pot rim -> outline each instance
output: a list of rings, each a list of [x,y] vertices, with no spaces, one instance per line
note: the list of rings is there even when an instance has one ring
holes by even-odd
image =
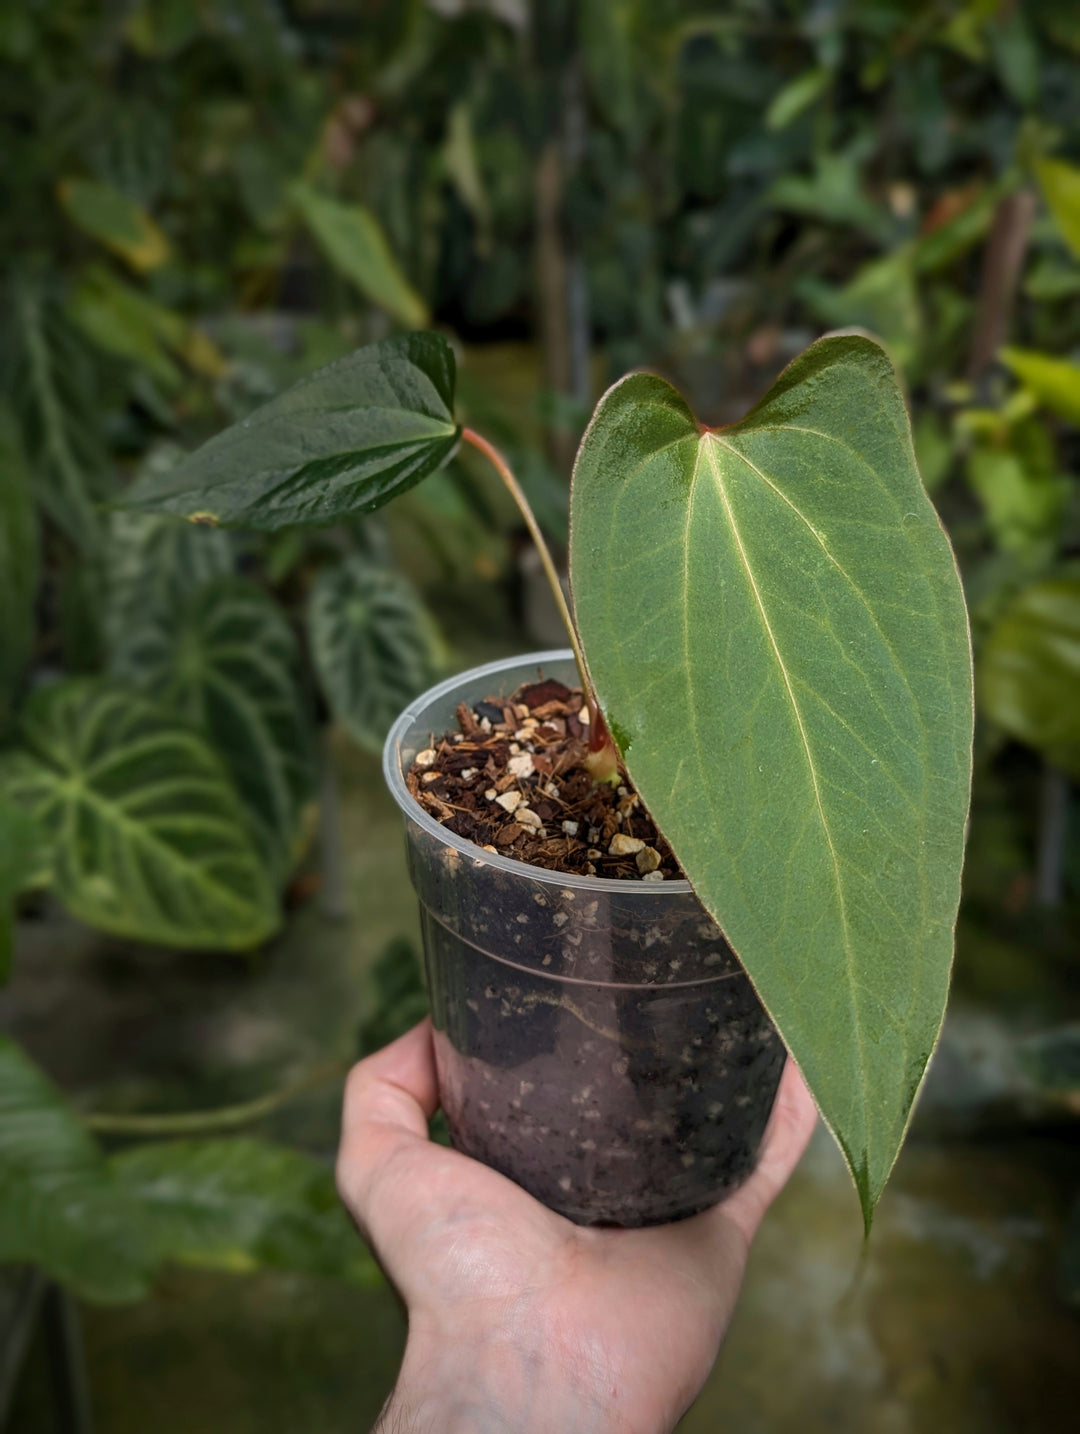
[[[473,681],[479,682],[523,666],[541,666],[558,661],[573,661],[573,652],[567,648],[528,653],[476,666],[444,680],[417,697],[400,714],[389,731],[383,749],[383,771],[387,786],[407,819],[414,821],[433,837],[482,866],[488,865],[518,878],[529,877],[545,885],[604,894],[634,895],[645,900],[677,895],[694,895],[690,881],[683,879],[658,882],[628,881],[617,878],[590,876],[554,871],[486,850],[454,833],[430,816],[408,791],[401,768],[400,749],[403,736],[429,705]]]

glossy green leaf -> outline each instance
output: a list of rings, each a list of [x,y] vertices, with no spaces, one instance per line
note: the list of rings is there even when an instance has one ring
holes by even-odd
[[[344,203],[320,193],[299,180],[290,187],[289,196],[320,247],[335,268],[365,296],[391,314],[407,327],[422,328],[429,322],[428,307],[412,286],[395,258],[385,233],[375,215],[363,205]]]
[[[999,353],[999,357],[1027,389],[1033,393],[1041,404],[1071,423],[1080,424],[1080,365],[1036,351],[1005,346]]]
[[[158,1256],[180,1263],[238,1271],[270,1267],[370,1284],[381,1277],[340,1203],[329,1166],[305,1153],[251,1138],[174,1141],[144,1145],[111,1158],[110,1171],[127,1200],[138,1207],[143,1240]]]
[[[326,524],[376,509],[441,466],[452,453],[461,434],[453,415],[455,366],[452,348],[440,334],[421,333],[397,336],[372,344],[312,374],[249,416],[216,436],[168,473],[144,476],[127,491],[126,507],[175,514],[200,522],[272,530],[295,524]]]
[[[171,713],[198,728],[222,758],[249,812],[262,850],[275,876],[283,882],[295,865],[303,844],[305,812],[315,795],[315,758],[313,733],[300,684],[298,647],[292,630],[280,608],[255,584],[243,578],[223,577],[190,589],[182,601],[162,606],[127,626],[112,655],[116,674],[147,691]],[[184,533],[199,536],[197,531],[168,519]]]
[[[415,589],[403,575],[358,553],[337,566],[322,570],[313,588],[308,611],[309,640],[319,679],[335,716],[355,740],[372,751],[379,751],[387,730],[404,705],[433,682],[440,663],[441,645],[432,621]]]
[[[5,731],[13,711],[16,697],[34,650],[36,631],[35,613],[39,570],[39,536],[29,474],[16,422],[9,407],[4,403],[0,408],[0,735]]]
[[[58,194],[62,205],[73,222],[83,231],[120,256],[136,271],[145,272],[158,267],[170,257],[170,248],[167,238],[143,208],[127,195],[105,183],[83,179],[66,179],[58,185]]]
[[[868,1223],[897,1153],[945,1010],[958,897],[971,758],[971,667],[966,612],[951,549],[917,473],[908,421],[895,372],[877,343],[855,334],[822,339],[786,370],[768,396],[740,424],[703,432],[680,395],[657,376],[631,375],[603,397],[577,455],[571,502],[571,573],[577,618],[591,675],[631,776],[701,898],[740,955],[849,1161]]]
[[[29,889],[45,877],[48,867],[49,857],[43,831],[37,821],[20,807],[0,796],[0,986],[6,981],[10,973],[13,951],[13,920],[15,899],[22,892]]]
[[[32,1262],[85,1298],[101,1302],[134,1300],[146,1293],[152,1278],[154,1261],[139,1238],[137,1205],[113,1176],[97,1144],[59,1092],[10,1038],[0,1036],[0,1261]]]
[[[1063,237],[1074,256],[1080,259],[1080,167],[1059,159],[1043,158],[1035,161],[1035,170],[1043,195]]]
[[[72,679],[37,691],[27,704],[22,722],[25,747],[0,759],[0,793],[38,817],[53,846],[52,886],[69,911],[89,924],[126,937],[180,947],[245,950],[268,938],[280,922],[274,893],[241,805],[216,755],[198,734],[129,689],[98,679]]]
[[[992,721],[1016,739],[1036,749],[1076,777],[1080,777],[1080,574],[1073,572],[1033,584],[1023,590],[1002,614],[983,646],[978,673],[979,707]]]

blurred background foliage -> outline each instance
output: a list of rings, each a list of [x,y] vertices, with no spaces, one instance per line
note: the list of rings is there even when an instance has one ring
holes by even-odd
[[[0,962],[10,965],[12,911],[32,922],[56,899],[78,920],[117,938],[188,950],[253,950],[284,929],[306,894],[338,881],[332,838],[312,839],[335,818],[331,726],[373,752],[403,702],[457,662],[552,636],[515,514],[491,475],[464,455],[381,517],[318,532],[239,536],[110,511],[110,498],[318,366],[396,328],[439,326],[459,347],[462,411],[508,453],[555,546],[566,543],[566,484],[576,440],[602,387],[638,364],[664,370],[708,423],[740,417],[783,365],[824,329],[859,324],[882,336],[908,384],[920,468],[955,545],[971,607],[980,718],[969,864],[960,929],[960,985],[1004,1003],[1039,970],[1075,973],[1080,844],[1068,813],[1080,746],[1080,11],[1054,0],[431,0],[96,0],[0,7],[0,815]],[[91,1299],[131,1298],[165,1259],[374,1273],[356,1254],[321,1165],[297,1151],[248,1137],[104,1148],[15,1044],[0,1049],[0,1257],[34,1262]],[[363,1043],[390,1036],[419,1006],[407,951],[381,969]],[[1076,1101],[1076,1027],[1052,1032],[1024,1066],[1031,1083]],[[104,1258],[118,1228],[143,1232],[120,1259]]]

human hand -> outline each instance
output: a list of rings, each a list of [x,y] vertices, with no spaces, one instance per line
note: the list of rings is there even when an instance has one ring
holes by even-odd
[[[817,1115],[795,1064],[788,1061],[753,1175],[721,1205],[676,1223],[635,1230],[580,1227],[546,1208],[509,1179],[464,1155],[429,1141],[428,1120],[438,1105],[430,1022],[426,1021],[354,1068],[347,1083],[337,1175],[341,1196],[408,1308],[409,1332],[400,1377],[376,1427],[387,1434],[490,1434],[656,1434],[670,1430],[696,1397],[712,1367],[734,1308],[752,1239],[766,1210],[787,1181],[807,1145]]]

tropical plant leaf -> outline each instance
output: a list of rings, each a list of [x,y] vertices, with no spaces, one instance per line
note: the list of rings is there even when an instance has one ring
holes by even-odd
[[[335,1190],[332,1174],[325,1164],[302,1152],[250,1138],[175,1141],[149,1144],[112,1157],[109,1169],[128,1201],[138,1206],[146,1240],[158,1256],[182,1263],[240,1271],[273,1267],[367,1284],[380,1281],[379,1271],[348,1219]]]
[[[735,947],[847,1157],[868,1223],[903,1139],[913,1101],[940,1029],[947,994],[968,798],[971,750],[971,665],[963,596],[949,544],[920,480],[897,378],[882,348],[865,336],[823,338],[786,370],[768,396],[739,424],[704,432],[678,393],[658,377],[633,374],[603,397],[577,455],[571,501],[571,573],[579,630],[601,704],[633,780],[704,903]]]
[[[1075,424],[1080,424],[1080,366],[1037,351],[1006,347],[999,351],[1000,358],[1022,384],[1033,393],[1039,402],[1061,417]]]
[[[51,295],[29,279],[19,285],[14,298],[15,373],[14,406],[23,428],[26,452],[33,473],[35,498],[50,518],[85,555],[98,551],[102,529],[94,508],[95,500],[105,495],[111,482],[109,462],[101,439],[99,415],[94,411],[95,395],[85,352]]]
[[[15,804],[0,797],[0,985],[5,983],[10,974],[13,952],[13,912],[15,897],[45,878],[49,861],[44,834],[36,820]]]
[[[145,624],[168,623],[193,593],[214,579],[233,574],[235,563],[232,538],[227,533],[202,526],[183,523],[171,517],[120,510],[110,514],[106,552],[108,579],[104,624],[113,667],[123,672],[129,666],[127,650]],[[172,445],[163,445],[149,455],[141,472],[148,477],[162,476],[172,470],[182,453]]]
[[[280,922],[275,896],[241,805],[217,757],[199,735],[132,691],[102,679],[72,679],[35,692],[23,713],[25,748],[0,759],[0,792],[37,816],[53,845],[52,884],[69,911],[89,924],[123,936],[180,947],[247,949],[270,936]]]
[[[103,1302],[135,1300],[147,1292],[155,1264],[139,1237],[137,1203],[111,1172],[97,1144],[59,1092],[9,1038],[0,1036],[0,1261],[32,1262],[88,1300]]]
[[[1080,168],[1065,161],[1046,157],[1035,161],[1035,170],[1043,195],[1061,234],[1074,256],[1080,259]]]
[[[988,718],[1013,737],[1039,751],[1074,776],[1080,778],[1080,572],[1073,571],[1025,587],[999,618],[981,650],[977,688],[980,708]]]
[[[166,474],[144,476],[127,492],[125,507],[177,514],[199,522],[272,530],[299,523],[322,524],[373,511],[441,466],[451,456],[461,434],[453,415],[455,367],[452,348],[440,334],[420,333],[396,336],[368,346],[320,370],[214,438]]]
[[[243,578],[223,577],[193,588],[182,602],[162,607],[127,627],[112,655],[117,675],[152,694],[168,711],[196,726],[221,756],[250,815],[261,849],[278,882],[284,882],[301,854],[305,809],[313,799],[316,779],[314,739],[300,684],[298,647],[292,629],[278,606],[255,584]],[[198,536],[198,531],[165,518],[183,532]]]
[[[313,586],[308,613],[308,631],[314,661],[324,691],[336,718],[363,747],[378,751],[389,727],[404,705],[432,682],[440,664],[441,646],[434,625],[415,589],[401,573],[373,562],[362,554],[355,554],[335,567],[323,569]]]
[[[73,178],[61,181],[57,192],[63,208],[78,228],[110,249],[138,272],[145,272],[158,267],[170,257],[170,248],[167,238],[143,208],[127,195],[107,183]]]
[[[0,736],[4,731],[12,714],[17,693],[34,650],[36,632],[35,615],[39,566],[39,533],[29,477],[17,424],[8,406],[0,403]]]
[[[429,321],[427,306],[412,286],[395,258],[386,235],[374,214],[363,205],[345,203],[321,194],[302,181],[296,181],[289,189],[289,197],[318,244],[335,268],[365,296],[411,328],[424,328]]]

